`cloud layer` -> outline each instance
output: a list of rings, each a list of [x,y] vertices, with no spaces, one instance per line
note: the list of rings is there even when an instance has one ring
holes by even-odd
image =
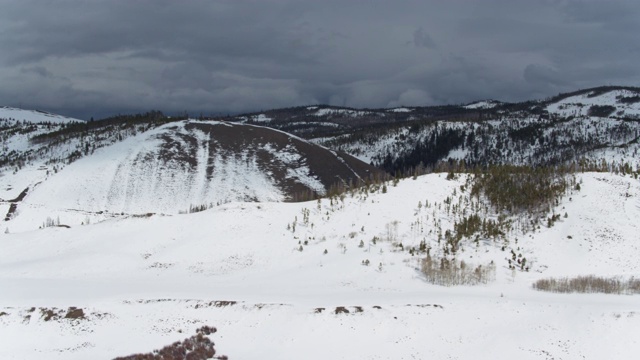
[[[262,0],[173,1],[169,0],[109,1],[60,0],[55,2],[30,0],[0,2],[0,104],[42,109],[84,118],[153,109],[169,112],[230,113],[320,103],[358,107],[378,107],[461,103],[488,98],[510,101],[538,98],[584,87],[610,84],[633,85],[640,84],[640,5],[637,1],[545,0],[360,1]]]

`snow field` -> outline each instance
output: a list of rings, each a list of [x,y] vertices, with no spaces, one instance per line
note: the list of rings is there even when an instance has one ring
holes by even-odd
[[[586,173],[577,175],[583,189],[562,200],[555,211],[569,217],[508,244],[531,260],[532,269],[529,273],[506,269],[507,252],[500,251],[500,244],[482,241],[478,247],[466,242],[458,257],[473,264],[496,263],[496,281],[484,286],[441,287],[427,284],[418,270],[420,256],[413,257],[393,243],[416,247],[425,237],[436,253],[437,240],[431,231],[434,213],[444,229],[452,226],[453,218],[439,205],[464,183],[464,176],[448,181],[445,174],[432,174],[387,184],[387,192],[360,193],[339,198],[301,203],[230,203],[195,214],[107,220],[89,225],[0,235],[0,314],[0,335],[10,345],[0,347],[0,359],[70,359],[107,358],[151,350],[188,337],[201,325],[217,326],[219,332],[212,336],[218,353],[241,359],[282,358],[327,359],[449,358],[544,359],[552,357],[567,359],[631,358],[640,348],[636,335],[640,329],[640,308],[636,297],[592,294],[559,295],[534,291],[530,285],[539,278],[592,274],[638,276],[638,229],[640,185],[637,180],[610,174]],[[90,320],[43,320],[39,308],[63,308],[82,307]],[[431,207],[417,205],[429,201]]]

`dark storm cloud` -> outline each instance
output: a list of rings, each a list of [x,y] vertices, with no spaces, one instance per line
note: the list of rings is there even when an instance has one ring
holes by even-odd
[[[640,79],[639,62],[640,3],[636,1],[506,0],[401,1],[313,0],[195,1],[144,0],[136,1],[10,1],[0,0],[0,104],[46,109],[86,118],[116,113],[160,109],[169,112],[229,113],[319,103],[359,107],[377,107],[470,102],[484,97],[510,101],[542,97],[579,88],[607,84],[637,85]]]
[[[413,42],[416,47],[433,48],[435,47],[435,43],[429,34],[425,32],[423,28],[421,26],[420,28],[416,30],[413,34]]]

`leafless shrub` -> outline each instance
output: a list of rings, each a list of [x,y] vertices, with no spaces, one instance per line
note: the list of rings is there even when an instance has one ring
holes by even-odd
[[[340,306],[335,308],[334,313],[337,314],[343,313],[348,314],[351,312],[343,306]]]
[[[552,278],[540,279],[533,284],[533,288],[537,290],[560,293],[594,293],[617,294],[640,294],[640,279],[633,278],[625,279],[618,277],[612,277],[608,278],[591,275],[586,276],[579,276],[572,278],[565,277],[563,278]]]
[[[190,214],[204,211],[209,209],[213,207],[214,206],[213,202],[208,204],[204,204],[196,205],[190,204],[189,209],[187,210],[181,210],[180,209],[179,214]]]
[[[444,258],[435,258],[429,255],[422,261],[422,271],[428,283],[444,286],[469,285],[485,284],[495,279],[495,265],[492,261],[489,265],[481,266],[483,265],[472,266],[461,260],[459,261],[455,259],[451,260]]]
[[[137,354],[124,357],[119,357],[113,360],[202,360],[213,359],[216,353],[214,348],[214,344],[207,336],[216,332],[214,327],[205,326],[197,330],[196,335],[184,340],[181,342],[176,342],[159,350],[155,350],[151,353],[143,354]],[[227,359],[227,356],[218,356],[217,359]]]

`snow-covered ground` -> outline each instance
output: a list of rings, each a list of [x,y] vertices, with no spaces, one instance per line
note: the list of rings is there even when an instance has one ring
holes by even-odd
[[[238,117],[238,118],[242,124],[243,123],[249,121],[261,123],[267,123],[272,121],[272,118],[267,117],[265,114],[257,114],[259,115],[248,116],[244,116]]]
[[[400,113],[406,113],[414,111],[411,109],[403,107],[398,107],[400,108],[395,108],[389,109],[386,111]]]
[[[617,116],[621,117],[628,116],[640,116],[640,101],[630,103],[626,103],[620,100],[627,98],[633,98],[638,96],[637,92],[626,90],[613,90],[597,95],[590,93],[568,97],[550,105],[546,108],[551,113],[563,116],[586,116],[591,106],[614,106],[616,109],[612,116]]]
[[[188,337],[204,324],[219,328],[213,337],[218,353],[239,359],[633,359],[640,351],[640,303],[638,295],[556,294],[537,292],[530,287],[537,278],[583,274],[639,276],[640,185],[636,179],[609,174],[576,174],[582,189],[564,198],[554,211],[568,214],[553,226],[525,235],[514,234],[504,253],[499,242],[464,243],[458,258],[475,265],[496,264],[496,280],[487,285],[446,287],[427,284],[418,269],[423,255],[413,256],[397,247],[401,242],[405,249],[425,240],[437,256],[436,224],[449,229],[455,221],[444,202],[464,185],[464,176],[448,181],[445,174],[432,174],[387,185],[385,194],[382,189],[304,203],[230,203],[195,214],[112,219],[89,225],[0,234],[0,359],[78,359],[107,358],[149,351]],[[530,272],[508,270],[509,249],[524,253],[532,267]],[[64,319],[70,307],[82,308],[86,319]]]
[[[355,110],[345,109],[323,108],[318,110],[312,115],[319,116],[328,116],[333,115],[348,116],[355,117],[362,116],[370,114],[370,112],[366,111]]]
[[[464,108],[469,109],[490,109],[500,104],[500,102],[493,100],[483,100],[485,101],[480,101],[469,104],[464,106]]]

